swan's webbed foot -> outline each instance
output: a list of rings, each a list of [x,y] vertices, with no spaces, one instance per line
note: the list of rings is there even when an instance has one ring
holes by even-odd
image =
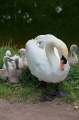
[[[43,92],[40,98],[40,101],[43,102],[48,101],[52,101],[53,100],[55,96],[52,96],[52,94],[44,93]]]
[[[62,98],[66,96],[68,93],[64,91],[59,89],[59,84],[57,82],[55,90],[52,92],[52,95],[55,96]]]
[[[53,91],[52,95],[55,96],[62,98],[66,96],[67,94],[68,93],[62,90],[57,89]]]

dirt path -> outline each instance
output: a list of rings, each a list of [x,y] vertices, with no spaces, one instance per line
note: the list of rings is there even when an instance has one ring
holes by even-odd
[[[66,103],[66,102],[59,100],[55,100],[51,102],[46,102],[42,103],[40,102],[36,104],[33,104],[29,102],[25,102],[13,103],[14,104],[8,103],[10,102],[5,99],[1,98],[0,101],[0,120],[79,120],[79,108],[78,110],[74,109],[75,108],[71,105]]]

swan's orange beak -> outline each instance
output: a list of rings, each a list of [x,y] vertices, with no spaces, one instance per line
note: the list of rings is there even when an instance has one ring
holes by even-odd
[[[63,72],[64,68],[64,60],[60,60],[60,68]]]

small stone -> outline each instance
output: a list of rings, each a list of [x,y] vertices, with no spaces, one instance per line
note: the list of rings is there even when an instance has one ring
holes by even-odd
[[[74,106],[75,109],[78,109],[79,107],[78,106]]]

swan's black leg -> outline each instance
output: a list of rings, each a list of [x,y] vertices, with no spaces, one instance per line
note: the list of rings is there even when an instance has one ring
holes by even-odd
[[[45,82],[41,81],[40,83],[42,90],[42,94],[40,98],[40,101],[43,102],[48,101],[52,101],[54,98],[55,97],[51,95],[53,94],[50,94],[46,93],[44,89],[47,85]]]
[[[56,88],[52,93],[52,95],[55,96],[62,98],[66,96],[67,94],[68,93],[64,91],[59,89],[59,84],[57,82],[56,87]]]

